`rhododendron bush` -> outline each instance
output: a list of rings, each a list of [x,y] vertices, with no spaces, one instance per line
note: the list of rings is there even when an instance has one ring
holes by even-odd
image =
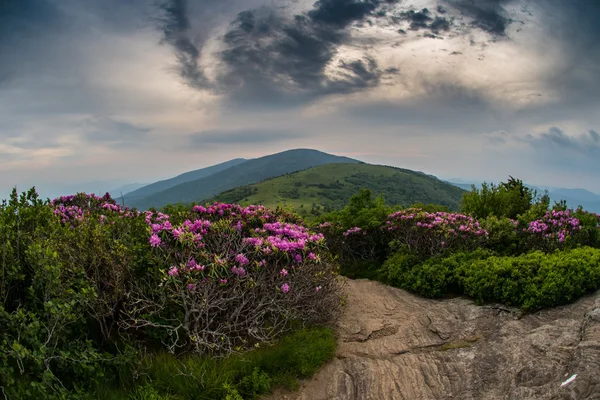
[[[195,206],[186,218],[180,215],[177,221],[172,221],[167,214],[147,212],[144,217],[150,229],[149,241],[154,259],[159,262],[161,277],[157,290],[149,292],[142,289],[132,292],[126,306],[129,317],[122,322],[125,328],[141,328],[152,331],[163,331],[162,340],[172,352],[181,347],[199,352],[226,353],[271,340],[290,330],[295,322],[316,324],[332,322],[339,310],[339,284],[336,279],[336,271],[324,245],[323,235],[312,233],[302,225],[288,222],[285,213],[272,211],[263,207],[243,207],[227,204],[215,204],[209,207]]]
[[[468,215],[443,212],[430,213],[417,208],[399,211],[389,216],[384,227],[389,233],[398,246],[405,246],[409,251],[428,256],[437,255],[451,250],[455,251],[460,249],[473,250],[480,246],[488,235],[487,231],[481,228],[478,221]]]

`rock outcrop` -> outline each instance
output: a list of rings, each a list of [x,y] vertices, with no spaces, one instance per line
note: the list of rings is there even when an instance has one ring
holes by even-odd
[[[314,400],[367,400],[400,399],[404,400],[437,399],[483,400],[600,399],[600,292],[569,305],[523,316],[516,310],[498,305],[477,306],[467,299],[431,300],[418,297],[405,291],[367,280],[348,280],[348,301],[338,327],[339,345],[336,358],[322,369],[313,379],[302,383],[299,391],[294,393],[276,393],[267,399]],[[560,385],[575,373],[577,378],[565,386]]]

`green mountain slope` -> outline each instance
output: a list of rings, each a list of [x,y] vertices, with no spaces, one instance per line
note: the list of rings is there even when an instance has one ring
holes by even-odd
[[[304,149],[295,149],[251,160],[206,177],[181,184],[143,198],[136,198],[126,204],[141,209],[146,209],[152,207],[161,207],[168,204],[196,202],[211,198],[221,192],[237,187],[255,183],[263,180],[320,165],[334,163],[359,163],[359,161],[345,157],[341,157],[314,150]]]
[[[289,206],[302,215],[309,215],[313,208],[319,212],[342,208],[361,187],[370,189],[376,194],[382,194],[388,204],[398,204],[406,207],[419,202],[426,204],[430,203],[448,206],[451,210],[457,210],[464,190],[422,173],[394,167],[365,164],[330,164],[315,167],[302,171],[271,179],[255,184],[236,188],[222,193],[215,197],[215,201],[249,204],[261,204],[272,207],[283,204]]]
[[[249,160],[239,158],[231,160],[205,168],[187,172],[172,178],[146,185],[138,189],[131,191],[124,195],[127,205],[131,205],[144,198],[184,183],[207,177],[216,173],[220,172],[248,161]]]

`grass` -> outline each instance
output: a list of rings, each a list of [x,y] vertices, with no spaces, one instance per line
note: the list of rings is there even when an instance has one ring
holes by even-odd
[[[323,165],[271,179],[251,185],[239,187],[219,194],[213,200],[222,202],[246,204],[260,204],[269,207],[285,206],[305,217],[310,218],[315,215],[314,209],[319,213],[343,208],[352,196],[362,188],[371,189],[375,195],[383,194],[388,204],[394,204],[406,207],[416,203],[447,205],[451,209],[457,210],[464,190],[421,173],[393,167],[364,164],[339,163]]]
[[[97,399],[134,400],[225,400],[256,399],[259,395],[269,393],[272,389],[281,387],[291,390],[297,389],[297,379],[310,377],[325,363],[334,357],[336,346],[336,336],[330,328],[311,328],[298,331],[284,338],[277,344],[220,359],[216,358],[193,356],[178,358],[168,353],[160,353],[144,361],[145,369],[144,377],[137,382],[136,386],[128,388],[105,387],[98,390]]]

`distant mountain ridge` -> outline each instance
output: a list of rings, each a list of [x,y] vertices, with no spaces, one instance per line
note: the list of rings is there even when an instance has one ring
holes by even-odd
[[[125,204],[140,209],[157,208],[169,204],[197,202],[209,199],[222,192],[237,187],[252,184],[263,180],[320,165],[336,163],[362,163],[360,161],[346,157],[338,156],[311,149],[294,149],[238,163],[230,167],[203,177],[199,179],[190,180],[167,188],[163,190],[140,196],[144,188],[135,191],[125,196]]]
[[[248,161],[247,159],[237,158],[208,167],[183,173],[172,178],[155,182],[144,186],[135,190],[131,191],[124,196],[127,200],[128,204],[136,200],[133,199],[142,199],[144,198],[184,183],[203,178],[230,168]]]

